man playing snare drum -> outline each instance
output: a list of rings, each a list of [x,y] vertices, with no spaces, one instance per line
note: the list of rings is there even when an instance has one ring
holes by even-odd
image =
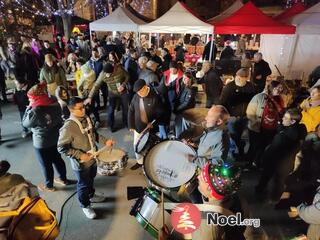
[[[68,107],[71,113],[70,118],[66,120],[62,128],[61,127],[58,143],[58,150],[60,154],[64,154],[70,159],[72,167],[77,178],[77,189],[78,199],[80,203],[80,206],[87,218],[94,219],[96,215],[95,211],[91,208],[90,204],[94,202],[101,202],[105,201],[105,197],[97,195],[93,186],[94,181],[97,171],[97,167],[95,159],[96,155],[95,154],[97,150],[96,146],[96,142],[104,143],[108,147],[112,147],[114,143],[113,140],[107,140],[102,136],[96,133],[93,126],[92,121],[85,113],[85,109],[82,98],[76,97],[72,97],[68,103]]]

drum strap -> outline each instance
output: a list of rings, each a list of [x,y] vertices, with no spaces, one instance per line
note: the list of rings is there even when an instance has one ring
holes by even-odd
[[[220,206],[207,204],[193,204],[202,212],[212,212],[219,213],[225,216],[236,215],[231,211],[229,210]],[[164,204],[164,208],[167,210],[172,210],[180,203],[173,203],[165,202]]]
[[[71,117],[68,119],[71,120],[75,122],[78,126],[79,127],[82,134],[87,134],[91,150],[93,153],[96,152],[96,147],[94,142],[95,142],[93,138],[93,128],[92,123],[89,117],[86,117],[87,125],[89,125],[85,128],[83,127],[81,123],[77,118]]]

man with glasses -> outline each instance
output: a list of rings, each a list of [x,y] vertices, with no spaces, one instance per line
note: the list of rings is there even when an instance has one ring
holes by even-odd
[[[93,127],[92,121],[85,113],[85,109],[82,98],[77,97],[72,97],[68,103],[68,107],[71,113],[70,118],[66,120],[62,128],[61,127],[58,143],[58,150],[60,154],[64,154],[70,159],[72,167],[77,178],[77,189],[78,199],[80,203],[80,206],[87,218],[92,219],[96,218],[96,214],[89,204],[105,201],[105,197],[101,196],[95,194],[94,181],[97,171],[97,167],[94,154],[97,150],[96,146],[96,142],[104,143],[107,147],[112,147],[114,143],[111,139],[107,140],[102,136],[96,133]]]

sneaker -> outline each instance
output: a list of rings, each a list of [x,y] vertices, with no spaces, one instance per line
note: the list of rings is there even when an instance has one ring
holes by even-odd
[[[94,194],[94,195],[91,199],[90,197],[90,202],[93,203],[100,203],[105,201],[106,199],[107,198],[101,195]]]
[[[77,181],[75,180],[68,180],[70,179],[64,180],[59,179],[61,178],[54,178],[54,182],[63,186],[72,185],[77,183]]]
[[[42,191],[43,192],[54,192],[56,189],[53,187],[48,187],[44,184],[42,183],[37,186],[38,190]]]
[[[89,206],[85,208],[82,208],[83,211],[87,218],[92,219],[96,218],[96,214],[94,210]]]

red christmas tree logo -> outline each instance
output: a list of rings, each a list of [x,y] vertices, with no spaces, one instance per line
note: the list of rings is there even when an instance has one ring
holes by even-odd
[[[182,203],[178,205],[173,209],[171,216],[172,225],[176,231],[182,234],[190,234],[197,230],[199,227],[201,223],[201,215],[199,210],[195,205],[188,203]]]

